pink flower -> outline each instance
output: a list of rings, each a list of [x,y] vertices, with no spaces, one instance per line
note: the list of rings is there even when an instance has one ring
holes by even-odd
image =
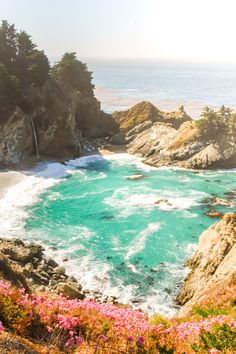
[[[77,345],[81,345],[83,342],[83,341],[82,337],[78,336],[75,336],[75,341]]]
[[[142,336],[138,336],[136,343],[138,346],[143,346],[144,344],[144,338]]]
[[[98,336],[98,341],[103,341],[104,342],[108,340],[108,337],[102,334]]]
[[[4,330],[4,328],[1,321],[0,322],[0,332]]]

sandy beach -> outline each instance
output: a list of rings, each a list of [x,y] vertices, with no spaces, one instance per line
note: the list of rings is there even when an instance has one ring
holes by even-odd
[[[20,172],[16,171],[4,171],[0,172],[0,199],[2,198],[9,188],[19,182],[24,178],[24,174]]]

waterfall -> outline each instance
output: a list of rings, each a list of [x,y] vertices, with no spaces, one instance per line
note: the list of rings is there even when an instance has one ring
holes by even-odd
[[[39,152],[38,141],[35,128],[34,122],[32,116],[30,116],[32,128],[33,134],[35,145],[36,155],[39,160],[40,157]]]

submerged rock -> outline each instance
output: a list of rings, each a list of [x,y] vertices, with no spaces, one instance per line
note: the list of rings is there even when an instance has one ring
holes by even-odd
[[[144,176],[140,174],[136,174],[138,175],[133,175],[126,178],[129,180],[139,180],[144,178]]]
[[[211,210],[207,212],[206,211],[205,215],[213,218],[222,218],[224,214],[218,211],[214,210]]]

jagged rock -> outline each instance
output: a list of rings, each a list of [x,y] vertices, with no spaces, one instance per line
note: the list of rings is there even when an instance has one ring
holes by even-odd
[[[165,113],[161,111],[150,102],[144,101],[135,105],[129,109],[124,111],[117,112],[117,111],[112,114],[113,117],[119,125],[121,130],[127,133],[127,137],[140,133],[144,130],[148,129],[152,123],[159,122],[168,123],[175,128],[179,128],[181,124],[192,119],[187,114],[181,106],[178,112],[173,112]]]
[[[109,139],[109,143],[113,145],[124,145],[126,141],[125,140],[125,134],[122,132],[120,132],[114,135]]]
[[[61,266],[57,266],[59,267],[54,268],[54,273],[61,275],[64,275],[65,273],[65,268]]]
[[[192,120],[186,113],[182,107],[176,112],[164,113],[159,110],[149,102],[142,102],[123,112],[114,112],[113,116],[126,136],[126,141],[128,144],[128,152],[143,157],[143,162],[157,167],[165,165],[168,166],[176,166],[194,169],[205,169],[223,167],[236,167],[236,115],[232,115],[227,119],[222,116],[215,114],[214,119],[211,117],[202,118],[196,121]]]
[[[76,299],[76,298],[80,299],[84,299],[85,297],[84,293],[82,292],[81,291],[81,287],[77,286],[74,283],[73,285],[69,283],[59,283],[57,288],[59,293],[69,298],[70,299]]]
[[[58,264],[54,261],[56,260],[54,260],[50,257],[45,257],[45,261],[48,265],[49,266],[53,268],[57,267]]]
[[[65,268],[59,265],[51,258],[45,256],[43,247],[37,244],[31,243],[24,243],[23,241],[16,239],[6,239],[0,238],[0,277],[12,282],[16,286],[25,288],[27,292],[43,291],[47,290],[53,293],[58,293],[59,289],[58,285],[60,284],[64,284],[65,291],[62,291],[62,285],[59,291],[65,294],[70,292],[71,297],[73,292],[75,299],[76,293],[80,299],[84,297],[81,286],[74,277],[70,277],[65,274]]]
[[[184,281],[183,286],[178,296],[177,300],[180,305],[184,305],[180,312],[180,316],[188,313],[196,306],[209,299],[218,300],[213,298],[221,289],[225,289],[232,286],[236,287],[236,214],[226,214],[220,221],[213,225],[201,235],[197,252],[186,262],[186,266],[191,269]]]
[[[31,243],[22,248],[22,244],[20,244],[15,241],[14,240],[10,247],[9,248],[9,243],[4,242],[1,238],[0,243],[0,248],[2,252],[8,256],[11,260],[25,264],[31,261],[31,263],[34,258],[41,260],[44,249],[43,247],[37,244],[33,244]]]
[[[223,217],[224,214],[218,211],[214,210],[211,210],[207,212],[206,211],[205,215],[213,218],[219,218]]]
[[[15,106],[9,107],[9,111],[0,113],[1,118],[0,121],[0,163],[6,164],[17,163],[29,156],[34,150],[33,141],[32,130],[29,115],[23,111],[20,107]]]
[[[203,200],[203,203],[205,203],[212,206],[220,206],[231,207],[235,206],[235,203],[233,201],[222,198],[216,197],[215,196],[213,197],[207,198]]]
[[[139,180],[144,178],[144,176],[140,174],[135,175],[129,176],[126,178],[129,180]]]
[[[171,203],[166,199],[160,199],[158,200],[157,200],[153,203],[157,205],[163,204],[171,206]]]
[[[16,164],[38,151],[40,155],[59,156],[78,156],[87,150],[86,140],[84,136],[93,138],[110,136],[119,132],[118,126],[110,115],[101,111],[100,107],[100,103],[95,97],[93,93],[87,94],[83,94],[70,87],[60,86],[50,75],[42,86],[38,87],[31,85],[24,88],[24,97],[25,103],[21,108],[17,106],[10,106],[0,110],[0,164],[5,165]]]

